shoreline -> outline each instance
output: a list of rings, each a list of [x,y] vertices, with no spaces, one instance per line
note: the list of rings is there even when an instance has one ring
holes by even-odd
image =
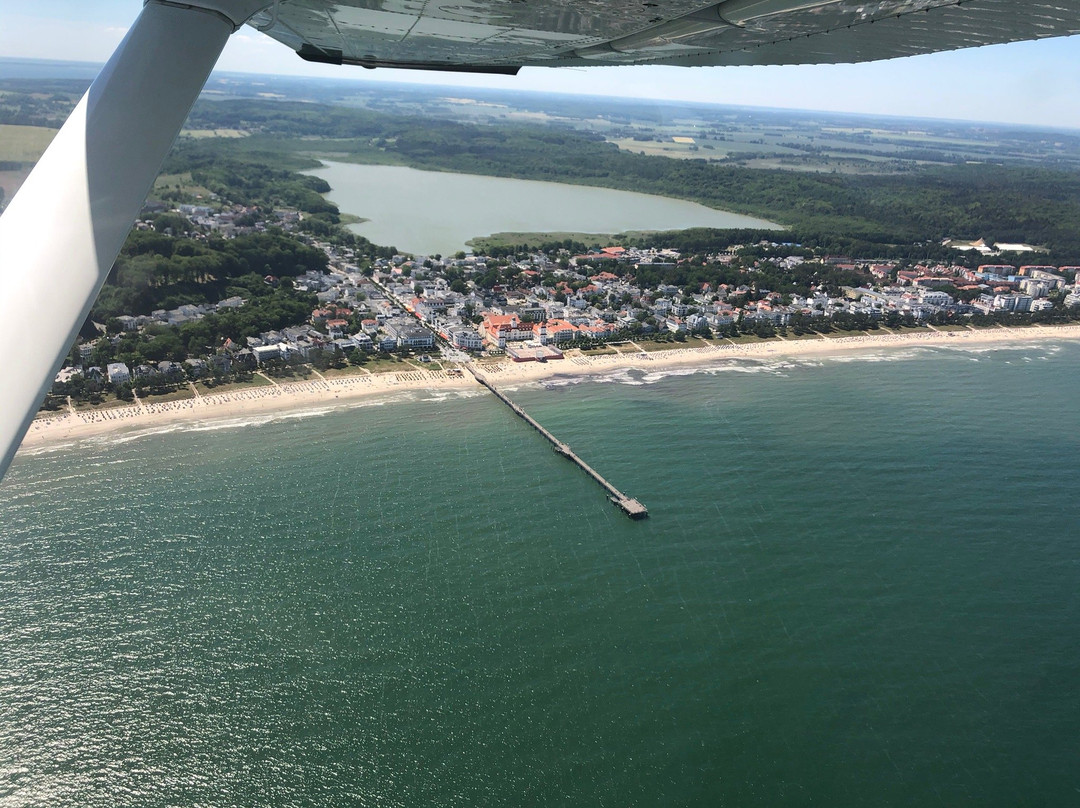
[[[39,449],[120,431],[266,415],[278,415],[311,408],[343,406],[377,396],[419,390],[484,390],[468,373],[453,375],[446,371],[408,371],[316,379],[263,386],[160,403],[140,403],[100,410],[85,410],[35,418],[19,451]],[[632,342],[619,344],[624,350],[617,354],[568,356],[558,361],[517,363],[509,360],[473,366],[497,386],[533,383],[557,377],[590,375],[629,368],[646,371],[689,366],[706,367],[718,361],[834,356],[878,349],[889,350],[914,347],[1006,346],[1046,340],[1080,340],[1080,324],[1075,325],[906,333],[706,345],[644,353],[628,350]]]

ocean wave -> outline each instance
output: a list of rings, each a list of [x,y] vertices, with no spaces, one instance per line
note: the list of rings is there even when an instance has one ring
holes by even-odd
[[[18,456],[37,456],[50,454],[69,450],[79,445],[77,441],[60,443],[51,443],[32,447],[24,445],[19,448],[18,452]]]
[[[460,400],[481,397],[488,395],[486,391],[479,389],[443,390],[430,389],[430,390],[421,391],[429,395],[418,400],[424,402],[442,402],[450,400]]]
[[[981,355],[998,353],[1033,352],[1053,356],[1065,350],[1066,343],[1052,337],[1047,337],[1045,341],[1037,340],[1017,342],[1002,342],[998,343],[966,345],[962,344],[952,344],[939,346],[939,350],[949,352]]]

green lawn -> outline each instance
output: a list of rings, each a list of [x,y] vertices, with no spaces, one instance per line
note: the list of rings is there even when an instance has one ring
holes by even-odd
[[[196,383],[196,387],[201,395],[209,395],[240,391],[253,388],[271,386],[273,383],[258,375],[254,375],[250,381],[240,382],[236,382],[209,387],[202,381]]]
[[[194,398],[194,394],[190,388],[185,385],[179,389],[171,392],[158,395],[140,395],[139,398],[145,404],[150,404],[163,403]]]
[[[37,161],[50,143],[58,130],[44,127],[0,124],[0,161],[12,162],[33,163]]]
[[[343,368],[331,368],[320,372],[326,379],[343,378],[368,375],[365,366],[356,366],[350,365]]]

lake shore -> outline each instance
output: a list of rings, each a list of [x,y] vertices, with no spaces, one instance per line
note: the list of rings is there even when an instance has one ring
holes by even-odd
[[[418,391],[446,392],[483,390],[467,372],[416,370],[323,378],[238,389],[161,403],[137,403],[109,408],[42,415],[33,422],[19,451],[61,446],[113,432],[167,428],[171,425],[210,422],[226,425],[228,420],[270,415],[283,415],[311,409],[344,407],[363,400]],[[821,357],[918,347],[970,348],[1017,345],[1031,342],[1080,339],[1080,325],[920,332],[793,340],[775,340],[739,344],[718,342],[699,347],[682,347],[649,353],[637,349],[633,342],[620,344],[620,353],[585,356],[573,351],[564,358],[546,363],[502,361],[470,363],[498,387],[534,383],[558,377],[595,375],[625,369],[653,372],[680,367],[706,367],[728,360],[759,361],[790,358]]]
[[[695,227],[768,229],[783,230],[780,224],[675,198],[597,186],[491,176],[401,166],[340,162],[320,157],[321,167],[302,172],[326,180],[332,190],[325,195],[341,212],[365,219],[364,225],[350,224],[349,229],[377,244],[390,245],[417,255],[450,254],[468,248],[469,239],[497,232],[582,232],[595,234],[650,230],[671,230]],[[378,205],[372,208],[371,188],[379,188]],[[468,204],[446,205],[447,199],[468,200]]]

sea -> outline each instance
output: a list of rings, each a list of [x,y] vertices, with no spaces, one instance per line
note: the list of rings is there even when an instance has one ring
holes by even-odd
[[[1049,806],[1080,805],[1080,344],[1050,342],[1011,347],[903,349],[799,361],[727,361],[703,368],[558,377],[507,392],[619,488],[649,507],[649,519],[631,522],[599,488],[489,394],[419,392],[326,409],[117,434],[18,457],[0,488],[0,806],[53,806]]]

